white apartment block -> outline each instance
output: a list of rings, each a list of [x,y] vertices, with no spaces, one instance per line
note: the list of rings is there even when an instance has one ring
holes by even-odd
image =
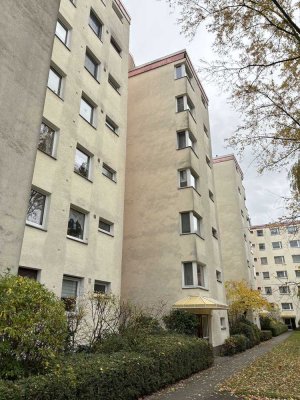
[[[95,290],[120,294],[123,233],[123,222],[127,117],[129,34],[130,19],[120,0],[61,0],[49,72],[48,84],[43,115],[41,119],[40,138],[37,152],[19,270],[19,274],[35,278],[62,297],[76,297],[81,293]]]
[[[268,301],[278,306],[281,318],[292,330],[299,326],[300,314],[300,299],[298,296],[300,288],[300,221],[286,224],[270,224],[251,227],[254,258],[256,267],[257,283],[259,289]]]

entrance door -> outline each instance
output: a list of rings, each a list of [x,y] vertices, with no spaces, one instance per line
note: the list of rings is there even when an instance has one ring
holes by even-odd
[[[198,336],[198,337],[203,338],[207,340],[209,340],[209,316],[207,315],[198,315],[199,319]]]
[[[285,318],[285,323],[288,327],[289,330],[293,330],[297,328],[296,327],[295,318]]]

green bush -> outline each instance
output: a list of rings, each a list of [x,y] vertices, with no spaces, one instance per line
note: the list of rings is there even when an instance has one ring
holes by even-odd
[[[221,348],[221,355],[226,356],[231,356],[238,353],[242,352],[246,350],[248,346],[248,339],[242,334],[237,334],[227,338]]]
[[[260,331],[256,325],[245,319],[242,320],[237,322],[232,326],[231,325],[230,331],[232,335],[241,334],[242,334],[248,338],[249,342],[248,340],[247,348],[251,348],[260,343]]]
[[[67,327],[64,307],[61,301],[58,300],[53,293],[49,291],[39,283],[33,280],[16,276],[5,275],[0,277],[0,378],[7,379],[16,379],[34,373],[43,373],[47,371],[59,353],[63,350],[67,333]]]
[[[180,334],[192,335],[197,336],[197,330],[199,325],[199,321],[196,315],[195,315],[183,310],[172,310],[169,315],[164,316],[163,319],[167,329],[172,332]]]
[[[272,332],[269,330],[263,330],[261,331],[260,332],[260,340],[262,341],[266,341],[271,339],[272,337]]]
[[[272,332],[272,336],[277,336],[287,331],[288,329],[288,327],[283,323],[277,320],[272,318],[269,316],[260,316],[260,321],[262,330],[269,330]]]
[[[68,357],[57,371],[47,375],[32,377],[13,382],[7,381],[0,381],[0,400],[7,400],[134,400],[158,390],[164,386],[186,377],[193,373],[211,366],[213,361],[212,347],[205,341],[200,339],[176,335],[168,335],[164,336],[155,336],[147,338],[144,344],[140,344],[137,350],[143,354],[121,352],[112,354],[75,354]]]

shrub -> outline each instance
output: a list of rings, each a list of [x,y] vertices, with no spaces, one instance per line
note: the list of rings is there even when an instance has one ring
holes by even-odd
[[[231,356],[240,352],[242,352],[246,350],[248,345],[248,341],[244,334],[238,334],[237,335],[229,336],[231,337],[227,338],[221,348],[221,355],[226,356]]]
[[[272,337],[272,332],[269,330],[263,330],[261,331],[260,332],[260,340],[262,341],[266,341],[271,339]]]
[[[0,378],[10,379],[14,379],[34,373],[44,373],[49,367],[51,363],[63,349],[65,342],[67,331],[64,306],[54,295],[38,282],[25,278],[15,276],[5,275],[0,278]]]
[[[239,334],[243,334],[247,338],[249,339],[247,348],[251,348],[256,345],[260,343],[260,331],[257,326],[249,321],[245,320],[240,320],[233,325],[230,330],[232,335]]]
[[[28,378],[13,382],[0,381],[0,400],[7,400],[129,400],[133,400],[156,391],[164,386],[210,366],[213,361],[212,348],[205,340],[176,335],[147,337],[144,344],[140,344],[138,349],[142,354],[121,352],[110,355],[104,354],[75,354],[68,357],[57,371],[47,375]]]
[[[199,323],[197,316],[186,311],[182,310],[172,310],[169,315],[163,316],[163,320],[166,326],[169,331],[181,334],[192,335],[196,336]]]
[[[288,327],[283,323],[279,321],[268,316],[261,316],[260,319],[261,326],[262,330],[269,330],[272,332],[272,336],[277,336],[287,331],[288,329]]]

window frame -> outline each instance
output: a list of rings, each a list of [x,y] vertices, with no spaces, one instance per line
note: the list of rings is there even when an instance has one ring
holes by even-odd
[[[51,63],[49,70],[49,72],[47,84],[47,88],[53,93],[61,99],[63,99],[64,85],[65,76],[62,72],[58,67]],[[58,88],[56,89],[53,87],[49,86],[49,84],[50,76],[51,72],[59,79]]]
[[[88,96],[86,96],[83,92],[80,99],[80,102],[79,115],[90,125],[94,128],[96,128],[96,109],[97,107],[94,102],[92,102]],[[88,119],[81,113],[82,106],[82,102],[86,103],[91,109],[91,117],[92,118]]]
[[[66,312],[76,312],[77,308],[77,300],[81,293],[81,287],[83,283],[83,279],[73,276],[64,274],[62,280],[61,292],[60,299],[64,302],[66,310]],[[62,296],[63,292],[63,282],[65,281],[69,281],[76,282],[76,295],[73,299],[73,297],[64,297]],[[70,304],[67,304],[66,299],[74,300],[73,305],[71,301]]]
[[[50,203],[50,193],[47,192],[33,185],[32,184],[30,195],[29,202],[31,201],[31,196],[33,191],[34,191],[45,197],[44,205],[43,207],[42,224],[39,224],[28,220],[28,211],[27,209],[26,218],[26,225],[29,226],[42,230],[46,231],[48,222],[48,218]],[[28,205],[29,208],[29,203]]]
[[[99,83],[100,67],[101,64],[99,60],[94,54],[87,46],[86,48],[84,64],[84,67],[95,80]],[[95,68],[95,72],[93,74],[87,66],[86,64],[86,60],[87,58],[94,64]]]
[[[184,169],[178,170],[178,188],[182,189],[187,188],[192,188],[196,190],[198,193],[199,183],[199,177],[197,173],[196,175],[196,172],[190,168],[188,168]],[[182,185],[183,180],[181,180],[181,176],[184,171],[186,174],[186,185]],[[193,180],[195,181],[195,185],[192,184]]]
[[[70,203],[68,220],[67,231],[67,238],[81,243],[88,244],[88,234],[87,236],[88,230],[88,219],[89,213],[86,211]],[[82,214],[84,217],[82,237],[82,239],[76,236],[72,236],[72,235],[68,233],[69,229],[70,215],[71,209],[74,212]]]
[[[293,254],[292,257],[292,262],[298,264],[300,264],[300,254]],[[296,258],[299,258],[299,261],[295,261]]]
[[[183,131],[178,131],[176,132],[177,136],[177,150],[181,150],[187,148],[191,148],[195,153],[195,145],[197,141],[194,135],[188,130],[181,130]],[[180,143],[179,136],[184,134],[185,146],[181,147],[180,148]]]
[[[279,291],[279,294],[282,295],[289,295],[290,293],[290,287],[287,285],[282,285],[278,287]],[[282,291],[282,289],[286,289],[286,291]]]
[[[40,129],[39,137],[38,150],[52,158],[56,159],[57,151],[58,139],[59,133],[59,129],[56,127],[54,125],[44,118],[42,118]],[[40,141],[42,130],[42,126],[44,125],[54,133],[53,137],[51,153],[48,152],[40,147]]]
[[[113,182],[117,183],[117,172],[107,164],[103,162],[102,167],[102,175],[104,176]],[[103,172],[104,170],[110,172],[112,175],[112,177],[109,176]]]
[[[283,256],[274,256],[274,264],[277,265],[284,265],[286,264],[285,259],[285,257]],[[279,260],[280,258],[281,262],[276,262],[276,260]]]
[[[268,287],[264,287],[265,291],[264,290],[264,295],[272,295],[272,287],[270,286]]]
[[[280,241],[275,241],[277,242],[272,242],[272,249],[275,250],[282,249],[282,242]],[[278,244],[278,247],[274,247],[274,244]]]
[[[112,75],[112,74],[109,73],[108,76],[108,82],[111,87],[120,95],[121,95],[121,86],[118,82]]]
[[[289,247],[292,248],[300,248],[300,240],[296,239],[289,241]],[[292,246],[291,244],[292,242],[296,242],[296,246]]]
[[[114,223],[102,217],[99,217],[98,224],[98,231],[108,235],[112,237],[114,237]],[[110,228],[110,230],[108,231],[104,229],[100,228],[100,224],[101,222],[109,226]]]
[[[276,278],[283,279],[287,279],[288,277],[287,270],[282,270],[280,271],[276,271]],[[283,276],[279,276],[279,273],[283,273]]]
[[[260,243],[258,244],[259,246],[258,247],[259,251],[265,251],[266,249],[266,244],[264,243]]]
[[[111,291],[111,282],[104,281],[100,280],[94,280],[94,286],[93,290],[94,294],[109,294]],[[97,284],[100,285],[105,286],[105,291],[97,291],[96,292],[95,287]]]
[[[188,211],[184,212],[180,212],[180,234],[183,235],[195,234],[199,236],[200,237],[202,237],[202,217],[197,214],[196,212],[192,211]],[[189,232],[183,232],[183,228],[182,215],[189,215]],[[194,225],[195,219],[197,222],[197,228],[196,230],[194,229],[195,223]]]
[[[182,94],[184,95],[176,96],[176,113],[184,112],[188,110],[194,119],[194,114],[195,106],[191,99],[190,98],[187,94]],[[182,98],[183,100],[183,109],[181,110],[179,110],[178,102],[179,101],[177,100]]]
[[[119,56],[122,57],[122,49],[117,40],[113,35],[111,35],[110,42],[111,45]]]
[[[281,303],[281,309],[284,311],[291,311],[295,310],[293,308],[293,303]],[[284,307],[284,305],[288,305],[288,307]]]
[[[120,22],[123,24],[123,21],[124,17],[122,12],[118,6],[115,2],[116,1],[112,1],[112,8],[117,16]]]
[[[90,181],[92,181],[92,165],[93,155],[84,148],[78,143],[77,144],[75,149],[74,166],[74,172],[78,175]],[[87,176],[86,176],[75,169],[77,151],[87,156],[88,160],[88,169]]]
[[[61,15],[59,15],[57,21],[55,31],[55,37],[65,46],[70,50],[71,36],[71,27],[64,19]],[[57,33],[57,28],[58,24],[64,29],[66,33],[65,36],[65,40],[62,39]]]
[[[182,262],[182,289],[193,289],[198,288],[206,290],[208,290],[207,278],[206,273],[207,273],[206,269],[206,265],[196,261],[184,261],[186,262]],[[191,285],[186,285],[185,282],[185,265],[188,265],[186,264],[191,264],[192,266],[192,270],[193,284]],[[198,275],[198,271],[197,270],[198,266],[201,268],[202,272],[203,285],[199,285]]]
[[[105,124],[112,132],[118,136],[119,136],[119,127],[110,116],[106,114],[105,123]]]
[[[280,231],[278,227],[272,227],[274,228],[269,228],[270,230],[270,234],[271,236],[275,236],[280,234]]]
[[[260,262],[261,260],[260,264],[263,265],[268,265],[268,258],[266,257],[260,257]],[[266,260],[266,262],[261,261],[263,260]]]
[[[264,271],[263,273],[262,271],[262,276],[264,280],[269,279],[270,279],[270,272],[268,271]]]
[[[88,25],[99,40],[102,41],[102,38],[104,25],[102,21],[98,15],[93,8],[90,9]],[[91,19],[93,23],[95,20],[98,24],[99,28],[98,28],[96,32],[94,28],[91,24]],[[99,29],[99,32],[98,31]]]
[[[264,230],[263,229],[260,229],[256,230],[256,232],[258,237],[263,237],[264,235]]]

